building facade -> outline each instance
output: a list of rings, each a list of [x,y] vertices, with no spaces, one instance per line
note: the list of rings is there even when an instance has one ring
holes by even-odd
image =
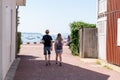
[[[1,28],[2,24],[2,11],[1,13],[2,9],[2,1],[0,0],[0,80],[2,80],[2,64],[1,66],[2,62],[2,38],[1,40],[2,34],[2,26]]]
[[[5,77],[9,69],[15,58],[15,50],[16,34],[16,15],[15,17],[16,13],[16,0],[0,0],[0,80],[4,80]]]
[[[99,39],[98,43],[99,53],[99,58],[105,60],[110,63],[120,66],[120,7],[119,3],[120,5],[120,0],[98,0],[98,13],[97,13],[98,15],[97,20],[98,36],[98,41]]]
[[[107,61],[110,63],[120,66],[120,0],[108,0],[109,2],[107,4],[107,52],[106,50],[107,56]]]
[[[15,59],[16,51],[16,30],[17,32],[16,23],[16,6],[25,6],[26,0],[0,0],[0,80],[4,80],[5,77],[11,65]]]
[[[98,6],[97,4],[98,8],[97,13],[98,14],[97,18],[97,22],[98,34],[98,57],[103,60],[106,60],[106,29],[107,15],[106,16],[107,8],[107,0],[98,0]]]

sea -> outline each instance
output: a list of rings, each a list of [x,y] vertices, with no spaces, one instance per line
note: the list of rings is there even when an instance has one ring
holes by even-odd
[[[42,40],[42,38],[44,34],[40,33],[34,33],[22,32],[21,35],[22,44],[24,44],[31,43],[29,44],[40,43]],[[64,41],[66,42],[67,40],[67,38],[69,34],[68,33],[65,33],[61,34]],[[53,41],[56,39],[57,35],[58,34],[50,34],[52,37]]]

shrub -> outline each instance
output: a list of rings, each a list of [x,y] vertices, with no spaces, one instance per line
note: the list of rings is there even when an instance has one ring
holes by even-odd
[[[19,53],[20,49],[20,45],[22,44],[21,37],[21,32],[17,32],[17,41],[16,45],[17,49],[17,53]]]
[[[97,26],[95,24],[91,24],[80,21],[76,22],[70,23],[71,35],[70,34],[71,40],[70,48],[73,55],[79,55],[79,43],[80,45],[79,40],[80,42],[79,38],[80,40],[79,36],[79,32],[80,28],[94,28]]]

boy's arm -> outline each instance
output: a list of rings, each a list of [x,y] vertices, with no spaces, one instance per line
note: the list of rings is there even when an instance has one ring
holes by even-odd
[[[53,41],[51,39],[51,50],[53,50]]]
[[[42,37],[41,41],[44,45],[44,37]]]

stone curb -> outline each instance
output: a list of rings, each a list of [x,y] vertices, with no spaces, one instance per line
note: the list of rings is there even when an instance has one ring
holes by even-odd
[[[20,58],[16,58],[18,59],[15,59],[10,68],[7,74],[6,75],[5,79],[3,80],[14,80],[14,77],[18,66],[20,61]]]
[[[111,64],[106,61],[99,59],[86,58],[81,58],[81,61],[87,63],[96,63],[96,65],[98,61],[100,64],[97,64],[107,68],[115,71],[120,72],[120,66],[119,66],[112,64]]]

